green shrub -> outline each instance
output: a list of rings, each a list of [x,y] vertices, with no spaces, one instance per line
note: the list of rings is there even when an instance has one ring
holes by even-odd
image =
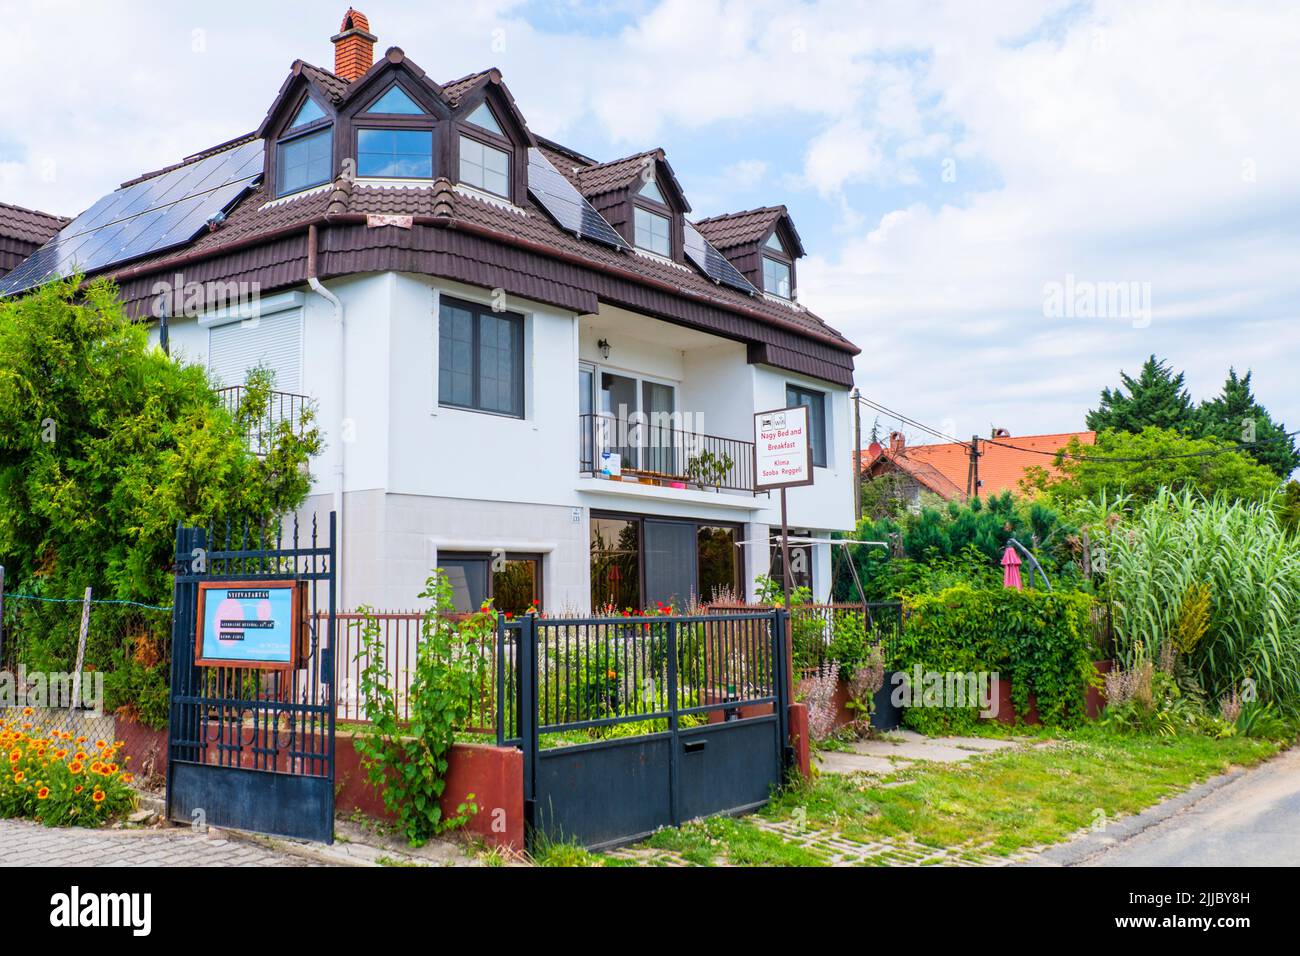
[[[961,584],[935,594],[908,597],[904,602],[906,618],[902,634],[891,648],[889,669],[912,673],[918,664],[923,672],[958,673],[998,673],[1000,680],[1011,680],[1013,701],[1019,714],[1027,713],[1030,694],[1034,694],[1039,717],[1047,726],[1068,726],[1080,722],[1085,714],[1087,686],[1096,679],[1093,664],[1095,649],[1090,615],[1093,600],[1088,594],[1005,589],[975,589]],[[927,733],[968,729],[979,719],[977,706],[958,708],[909,707],[904,714],[908,725]]]

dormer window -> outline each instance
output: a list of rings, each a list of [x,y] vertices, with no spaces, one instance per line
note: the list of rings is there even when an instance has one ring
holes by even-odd
[[[485,101],[466,117],[465,121],[500,137],[505,137],[503,130]]]
[[[363,128],[358,130],[357,172],[360,177],[417,179],[431,179],[433,175],[433,130]]]
[[[667,206],[667,202],[658,187],[654,179],[648,179],[640,190],[639,195],[644,198],[662,205]]]
[[[289,195],[327,183],[333,178],[333,128],[324,109],[308,95],[299,107],[281,139],[276,144],[275,192],[277,197]]]
[[[510,156],[507,152],[462,134],[459,141],[459,178],[462,183],[504,198],[510,199]]]
[[[425,111],[419,107],[399,85],[393,84],[366,112],[370,114],[408,115],[425,115]]]
[[[668,217],[638,206],[635,208],[634,233],[634,243],[639,248],[666,257],[671,256],[671,223]]]
[[[314,100],[308,97],[304,101],[287,130],[294,130],[305,127],[315,122],[326,118],[326,114]]]
[[[766,293],[788,300],[792,299],[791,288],[791,268],[789,264],[765,255],[763,259],[763,286]]]

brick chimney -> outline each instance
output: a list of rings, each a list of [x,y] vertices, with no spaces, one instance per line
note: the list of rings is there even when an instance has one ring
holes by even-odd
[[[900,431],[892,431],[889,436],[889,450],[891,454],[898,455],[904,451],[906,444],[905,435]]]
[[[353,9],[349,8],[343,20],[340,33],[332,37],[331,41],[335,46],[335,74],[345,80],[350,82],[365,74],[373,64],[376,36],[370,33],[368,19],[364,14]]]

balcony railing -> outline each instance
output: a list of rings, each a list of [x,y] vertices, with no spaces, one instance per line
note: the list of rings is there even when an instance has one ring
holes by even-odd
[[[626,418],[604,413],[580,414],[580,473],[680,488],[695,487],[704,490],[724,490],[754,493],[754,446],[752,442],[706,435],[681,428],[676,416],[668,414]]]
[[[302,413],[311,405],[312,399],[308,396],[271,390],[265,413],[247,425],[248,447],[259,456],[267,454],[281,423],[288,422],[294,433],[300,435],[302,431],[301,421]],[[246,399],[247,388],[243,386],[230,386],[217,389],[218,398],[232,417],[237,416],[240,408]]]

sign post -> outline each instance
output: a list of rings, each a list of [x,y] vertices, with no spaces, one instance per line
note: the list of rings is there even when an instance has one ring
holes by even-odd
[[[790,566],[788,517],[786,492],[788,488],[814,484],[814,478],[808,407],[801,405],[754,414],[755,484],[757,491],[779,490],[781,515],[782,583],[787,622],[793,621],[790,615]],[[787,699],[793,700],[794,692],[792,638],[792,624],[788,623],[786,638]]]

